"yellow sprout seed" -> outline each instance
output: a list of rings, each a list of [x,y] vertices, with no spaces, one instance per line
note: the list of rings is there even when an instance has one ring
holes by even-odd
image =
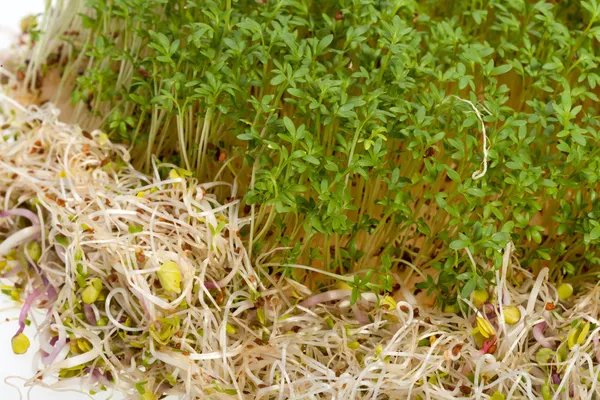
[[[477,324],[477,328],[479,332],[483,337],[488,338],[495,336],[496,333],[492,325],[484,318],[480,316],[477,316],[476,319]]]
[[[172,179],[176,179],[181,178],[181,177],[177,171],[176,169],[171,169],[169,173],[169,178]]]
[[[381,306],[390,310],[395,310],[397,305],[397,304],[393,297],[389,296],[385,296],[382,300],[381,302]]]
[[[82,293],[82,299],[84,303],[89,304],[96,302],[99,296],[102,289],[102,283],[100,279],[95,278],[88,283]]]
[[[558,288],[558,293],[559,297],[561,300],[565,300],[569,298],[573,293],[573,286],[567,283],[562,283]]]
[[[555,353],[554,350],[547,348],[541,348],[536,354],[535,359],[536,357],[536,362],[541,365],[549,363],[554,357]]]
[[[503,394],[498,391],[496,391],[490,398],[490,400],[505,400],[505,396]]]
[[[590,328],[590,323],[588,322],[586,322],[583,327],[580,333],[577,338],[577,344],[581,344],[580,345],[584,343],[587,336],[589,332]]]
[[[507,306],[503,308],[504,319],[505,323],[510,324],[508,325],[513,325],[519,322],[521,318],[521,313],[518,307],[512,306]]]
[[[475,290],[473,293],[473,302],[475,306],[479,308],[483,306],[488,299],[489,297],[487,291],[483,290]]]
[[[446,313],[456,313],[459,311],[459,307],[457,303],[453,303],[455,304],[448,304],[444,306],[444,310],[442,310]]]
[[[27,251],[32,260],[37,263],[41,257],[42,250],[40,244],[36,241],[34,241],[29,243],[27,247]]]
[[[569,349],[571,349],[577,345],[583,344],[589,332],[590,327],[590,323],[586,321],[586,323],[575,328],[574,328],[569,332],[567,341]]]
[[[356,350],[360,348],[360,343],[356,341],[353,341],[348,343],[348,348],[350,348],[352,350]]]
[[[16,354],[25,354],[30,346],[30,342],[28,338],[22,332],[18,335],[13,337],[11,342],[13,351]]]
[[[226,325],[226,332],[231,335],[237,333],[237,329],[232,325],[228,323]]]
[[[337,289],[342,290],[352,290],[352,287],[345,282],[341,281],[336,284]]]
[[[160,269],[157,273],[161,285],[165,290],[169,292],[173,292],[177,294],[181,294],[181,273],[179,267],[175,262],[171,261],[167,261],[161,265]]]

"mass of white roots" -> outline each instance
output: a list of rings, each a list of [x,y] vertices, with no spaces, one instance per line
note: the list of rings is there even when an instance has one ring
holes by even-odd
[[[565,301],[559,301],[556,289],[546,281],[546,269],[536,276],[521,268],[507,246],[502,269],[495,272],[497,285],[479,311],[469,299],[461,300],[461,309],[450,314],[417,306],[401,280],[397,282],[405,300],[396,302],[391,297],[365,293],[351,306],[351,291],[338,288],[316,294],[268,263],[268,253],[250,261],[239,231],[252,221],[239,218],[236,186],[221,182],[199,183],[171,165],[156,163],[152,177],[140,173],[129,165],[126,148],[111,143],[101,132],[83,132],[76,126],[60,123],[52,106],[23,110],[4,97],[0,146],[0,252],[4,285],[18,287],[26,317],[29,305],[49,310],[34,339],[42,344],[39,356],[35,358],[37,373],[27,384],[121,391],[128,398],[159,399],[165,393],[188,399],[227,398],[252,399],[489,399],[539,399],[544,390],[555,398],[593,399],[599,397],[599,289],[591,284]],[[181,293],[170,293],[161,286],[157,273],[166,261],[175,261],[181,272]],[[96,277],[102,284],[98,298],[91,305],[82,302],[82,292]],[[232,202],[219,205],[211,191],[225,184],[231,191]],[[482,344],[473,330],[485,320],[494,332]],[[515,305],[521,316],[510,324],[505,322],[504,309]],[[40,243],[41,255],[34,260],[26,250],[30,242]]]

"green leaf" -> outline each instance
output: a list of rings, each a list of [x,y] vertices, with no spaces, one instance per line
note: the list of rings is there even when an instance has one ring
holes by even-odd
[[[461,291],[461,297],[467,299],[468,299],[472,292],[475,290],[476,286],[476,278],[472,277],[463,287]]]
[[[452,242],[451,242],[449,246],[451,249],[456,250],[460,250],[465,248],[469,246],[470,244],[470,242],[466,240],[456,240]]]
[[[333,40],[333,34],[332,36],[331,34],[324,37],[319,41],[318,48],[318,52],[321,53],[322,53],[324,49],[330,45]]]
[[[294,124],[290,118],[286,116],[283,120],[285,126],[288,131],[289,132],[294,136],[296,132],[296,128]]]
[[[512,65],[510,64],[506,64],[498,66],[494,68],[493,67],[492,74],[493,76],[500,75],[504,74],[508,72],[512,69]]]
[[[460,175],[454,170],[448,167],[446,170],[448,176],[452,181],[456,182],[460,182],[461,180]]]
[[[271,79],[270,84],[275,86],[280,84],[285,81],[287,79],[285,75],[277,75]]]
[[[470,189],[469,187],[466,191],[473,196],[478,197],[483,197],[485,196],[485,192],[479,188],[471,187]]]
[[[304,156],[303,159],[308,162],[315,165],[319,165],[320,163],[319,159],[311,155],[306,155],[308,156]]]
[[[597,225],[591,230],[590,235],[590,239],[593,240],[598,240],[596,239],[600,238],[600,225]]]

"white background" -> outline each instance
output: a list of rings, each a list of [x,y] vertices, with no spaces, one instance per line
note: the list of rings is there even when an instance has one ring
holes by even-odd
[[[33,345],[25,355],[16,355],[12,352],[11,339],[18,328],[18,317],[20,305],[11,301],[6,295],[0,293],[0,400],[12,400],[27,399],[27,390],[22,387],[23,380],[7,377],[16,376],[28,378],[34,374],[34,355],[38,348],[37,343],[36,331],[33,324],[24,331]],[[20,21],[22,17],[30,14],[43,12],[45,0],[0,0],[1,5],[0,14],[0,52],[16,40],[20,27]],[[29,400],[79,400],[89,398],[81,393],[71,392],[58,392],[43,388],[35,387],[30,391]],[[7,379],[11,384],[21,387],[20,391],[23,397],[19,396],[18,390],[6,384]],[[104,400],[108,395],[97,394],[93,399]],[[116,395],[112,400],[118,400],[123,398]],[[38,321],[42,321],[43,316],[37,315]]]

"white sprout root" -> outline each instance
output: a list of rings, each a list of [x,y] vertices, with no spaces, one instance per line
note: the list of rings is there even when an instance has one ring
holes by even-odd
[[[40,325],[41,356],[29,384],[63,388],[75,380],[93,390],[117,389],[130,398],[154,399],[170,393],[189,399],[211,398],[304,399],[488,399],[497,391],[510,399],[539,399],[544,387],[558,398],[570,394],[579,399],[593,399],[600,395],[598,384],[599,289],[588,284],[567,302],[559,302],[556,289],[547,282],[544,272],[537,277],[522,269],[506,248],[503,268],[496,272],[497,288],[481,311],[465,298],[463,312],[444,313],[366,293],[351,307],[349,290],[319,295],[283,275],[267,274],[267,264],[252,264],[238,232],[251,221],[238,218],[238,199],[221,206],[209,192],[221,182],[203,184],[182,177],[169,165],[156,165],[154,176],[145,176],[129,166],[126,148],[113,144],[99,131],[89,133],[57,121],[57,113],[50,105],[3,114],[0,147],[0,211],[28,209],[38,215],[41,234],[22,232],[37,221],[26,211],[6,213],[0,220],[0,239],[16,246],[2,258],[4,281],[20,284],[22,300],[37,290],[30,300],[34,306],[48,308],[48,318]],[[164,262],[175,261],[181,272],[180,293],[166,292],[157,274]],[[556,345],[547,358],[539,358],[541,346],[533,334],[534,325],[546,322],[545,338]],[[102,288],[90,305],[81,301],[84,290],[99,279]],[[485,340],[473,331],[483,317],[496,333]],[[518,307],[521,319],[510,324],[504,322],[506,305]],[[27,252],[22,239],[26,236],[42,248],[37,257]]]
[[[451,95],[442,101],[442,104],[451,98],[464,103],[468,105],[472,109],[481,125],[482,139],[483,140],[482,147],[482,166],[481,170],[475,171],[473,172],[472,177],[473,180],[477,180],[485,176],[487,172],[488,166],[489,149],[488,148],[488,139],[486,130],[486,126],[481,113],[475,105],[470,101],[459,97],[454,95]],[[483,106],[482,107],[488,114],[492,113]]]

